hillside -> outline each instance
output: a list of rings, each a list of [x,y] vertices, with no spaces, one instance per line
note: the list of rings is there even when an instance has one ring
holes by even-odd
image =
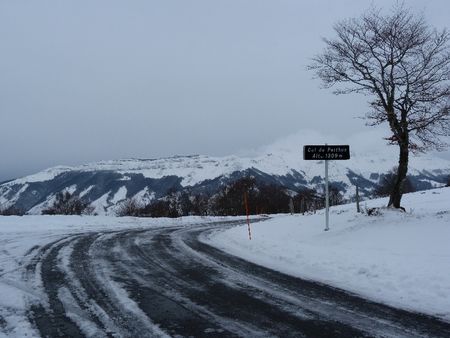
[[[306,143],[305,139],[322,141],[319,136],[305,134],[291,136],[259,150],[256,156],[238,156],[212,157],[203,155],[179,156],[157,159],[131,159],[104,161],[71,167],[65,166],[57,166],[32,175],[7,182],[0,185],[0,208],[14,205],[32,214],[38,214],[44,208],[53,203],[56,194],[61,191],[67,191],[78,196],[92,204],[98,214],[113,214],[117,204],[127,198],[135,197],[145,203],[165,196],[169,191],[187,191],[191,194],[201,193],[214,194],[222,187],[244,176],[252,176],[261,183],[282,186],[294,192],[298,192],[306,188],[321,190],[323,185],[324,165],[322,161],[303,161],[302,156],[302,144]],[[392,147],[375,150],[367,150],[358,143],[351,147],[351,159],[347,161],[330,161],[330,181],[336,187],[349,199],[354,195],[354,185],[359,185],[362,195],[368,197],[372,196],[373,190],[383,177],[397,162],[396,148]],[[410,179],[416,189],[421,190],[441,186],[446,182],[450,174],[450,161],[429,156],[412,157],[409,171]]]

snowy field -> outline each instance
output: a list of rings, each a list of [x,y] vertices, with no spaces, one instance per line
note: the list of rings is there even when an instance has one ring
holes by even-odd
[[[26,317],[26,310],[29,303],[35,300],[41,300],[45,297],[39,287],[25,281],[23,268],[28,262],[27,254],[31,252],[36,248],[71,234],[83,233],[91,231],[99,232],[126,229],[135,229],[168,226],[187,226],[191,224],[228,219],[234,218],[221,218],[187,217],[175,219],[162,218],[158,219],[152,218],[146,218],[94,216],[25,216],[21,217],[13,216],[0,216],[0,337],[35,337],[40,336],[31,326]]]
[[[450,322],[450,187],[404,195],[402,201],[407,213],[390,210],[384,210],[381,216],[369,216],[356,213],[355,204],[331,208],[330,221],[330,231],[324,232],[324,215],[323,210],[314,215],[284,215],[274,216],[271,220],[251,225],[253,238],[249,241],[246,226],[238,226],[224,232],[216,232],[202,240],[228,252],[253,262],[291,275],[324,283],[343,289],[370,299],[394,306],[437,316]],[[387,199],[379,199],[361,203],[363,208],[386,206]]]

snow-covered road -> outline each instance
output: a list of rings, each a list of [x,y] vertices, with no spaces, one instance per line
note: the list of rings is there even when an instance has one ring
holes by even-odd
[[[136,337],[181,336],[209,337],[234,336],[249,337],[264,336],[297,337],[301,336],[320,337],[339,336],[450,337],[450,325],[433,318],[374,303],[330,287],[286,275],[245,261],[225,253],[198,239],[206,234],[237,225],[240,221],[223,221],[214,223],[143,229],[102,230],[67,235],[43,246],[36,247],[24,257],[23,280],[43,291],[43,296],[30,302],[28,317],[32,324],[42,336],[55,337]]]

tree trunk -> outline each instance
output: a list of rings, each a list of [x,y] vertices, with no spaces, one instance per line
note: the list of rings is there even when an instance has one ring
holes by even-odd
[[[407,175],[409,154],[408,144],[407,140],[399,143],[400,151],[398,168],[394,186],[389,199],[388,207],[401,208],[400,204],[403,192],[403,185]]]

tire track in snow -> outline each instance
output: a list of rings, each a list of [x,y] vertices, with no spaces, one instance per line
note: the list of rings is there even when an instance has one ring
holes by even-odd
[[[30,305],[29,318],[44,337],[68,336],[73,337],[151,337],[156,336],[234,337],[278,336],[283,337],[378,336],[441,337],[450,336],[450,325],[434,318],[405,311],[368,301],[334,288],[288,276],[256,265],[227,254],[204,243],[198,238],[218,229],[236,225],[236,221],[212,224],[203,224],[181,227],[94,233],[69,236],[32,251],[25,275],[28,280],[43,287],[47,300]]]
[[[119,300],[127,295],[118,295],[120,288],[114,287],[114,282],[108,279],[102,280],[96,269],[96,259],[91,257],[90,249],[97,240],[109,236],[102,233],[89,233],[66,238],[43,247],[27,267],[28,281],[33,273],[39,280],[47,296],[45,301],[39,304],[32,304],[29,313],[30,318],[43,337],[126,337],[165,336],[147,319],[140,322],[135,314],[130,309],[131,299],[125,307]]]

